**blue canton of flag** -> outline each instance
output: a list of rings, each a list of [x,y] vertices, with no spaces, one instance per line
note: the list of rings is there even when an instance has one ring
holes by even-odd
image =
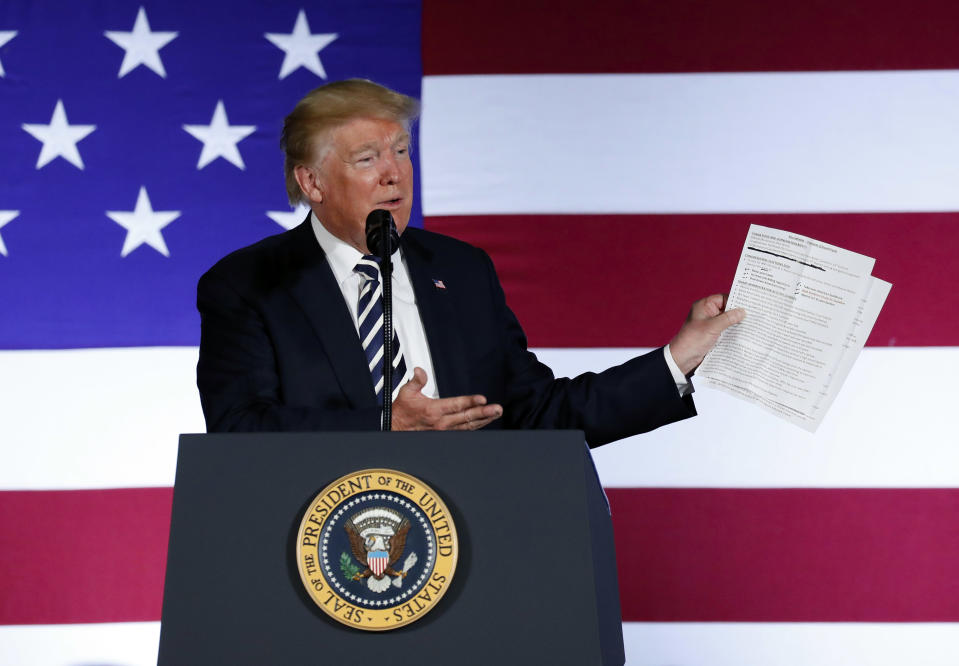
[[[332,79],[366,77],[419,99],[421,82],[419,1],[400,0],[389,3],[349,0],[303,4],[285,1],[186,2],[181,0],[143,4],[115,0],[92,3],[23,0],[3,2],[0,11],[0,228],[0,349],[196,345],[200,323],[194,309],[196,280],[225,253],[301,222],[306,210],[291,211],[285,195],[279,137],[284,117],[306,92]],[[418,190],[411,224],[422,226]]]

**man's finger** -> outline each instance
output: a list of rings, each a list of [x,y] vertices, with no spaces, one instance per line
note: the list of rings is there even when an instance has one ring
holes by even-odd
[[[437,429],[442,430],[474,430],[484,426],[502,415],[502,405],[494,404],[492,405],[477,405],[442,417],[437,423]]]
[[[502,407],[496,403],[492,405],[487,405],[479,406],[468,409],[464,412],[468,423],[474,423],[480,421],[484,421],[488,422],[502,415]]]
[[[481,429],[498,418],[498,416],[495,416],[482,419],[478,421],[472,421],[470,424],[470,430],[476,430]]]
[[[710,316],[715,316],[723,313],[726,307],[727,299],[727,294],[714,294],[707,297],[707,309]]]
[[[481,417],[477,419],[472,419],[458,423],[449,427],[448,429],[461,430],[479,430],[498,418],[502,414],[500,413],[494,415]]]
[[[694,304],[694,312],[691,317],[693,319],[710,319],[722,313],[725,307],[726,299],[726,294],[713,294],[704,298],[696,304]],[[696,305],[700,306],[698,309]]]
[[[435,404],[441,414],[446,415],[455,415],[475,406],[485,405],[487,401],[486,397],[482,395],[472,395],[468,396],[460,396],[438,399]]]

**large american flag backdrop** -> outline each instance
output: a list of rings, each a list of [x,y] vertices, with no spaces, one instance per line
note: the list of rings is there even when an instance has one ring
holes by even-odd
[[[488,249],[533,347],[561,376],[604,367],[669,340],[695,298],[728,288],[749,222],[787,229],[879,258],[874,273],[895,285],[864,352],[822,426],[814,436],[708,388],[697,392],[699,418],[599,449],[595,457],[614,515],[628,663],[657,665],[954,664],[959,660],[959,444],[956,421],[959,326],[959,5],[951,0],[653,2],[459,2],[394,0],[186,2],[7,0],[0,5],[0,613],[0,662],[13,664],[154,663],[178,433],[204,430],[194,380],[199,319],[193,308],[195,281],[219,256],[298,221],[285,202],[277,139],[282,118],[302,94],[329,79],[369,77],[424,100],[416,156],[422,204],[413,221]]]

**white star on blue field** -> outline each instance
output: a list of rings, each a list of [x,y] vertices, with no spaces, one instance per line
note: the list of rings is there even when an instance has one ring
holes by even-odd
[[[102,0],[93,11],[87,3],[31,0],[29,12],[19,11],[17,3],[0,5],[0,146],[0,299],[6,311],[0,321],[0,349],[195,345],[199,341],[194,289],[201,274],[226,253],[302,223],[307,208],[292,208],[287,201],[279,136],[284,118],[303,95],[328,81],[354,77],[368,78],[418,98],[422,76],[419,49],[420,4],[413,0],[400,0],[385,6],[368,0],[326,0],[322,3],[176,0],[132,5],[124,0]],[[412,224],[423,225],[417,195]]]

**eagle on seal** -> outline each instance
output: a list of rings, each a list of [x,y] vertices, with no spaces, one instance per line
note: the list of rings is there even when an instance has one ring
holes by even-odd
[[[392,509],[384,508],[372,508],[357,513],[344,523],[344,528],[348,535],[353,556],[365,569],[353,576],[356,581],[372,578],[379,582],[386,576],[406,578],[407,571],[396,571],[394,567],[403,554],[410,525],[408,520]],[[368,579],[368,586],[375,591],[382,591],[379,585]],[[382,590],[390,585],[387,579]]]

